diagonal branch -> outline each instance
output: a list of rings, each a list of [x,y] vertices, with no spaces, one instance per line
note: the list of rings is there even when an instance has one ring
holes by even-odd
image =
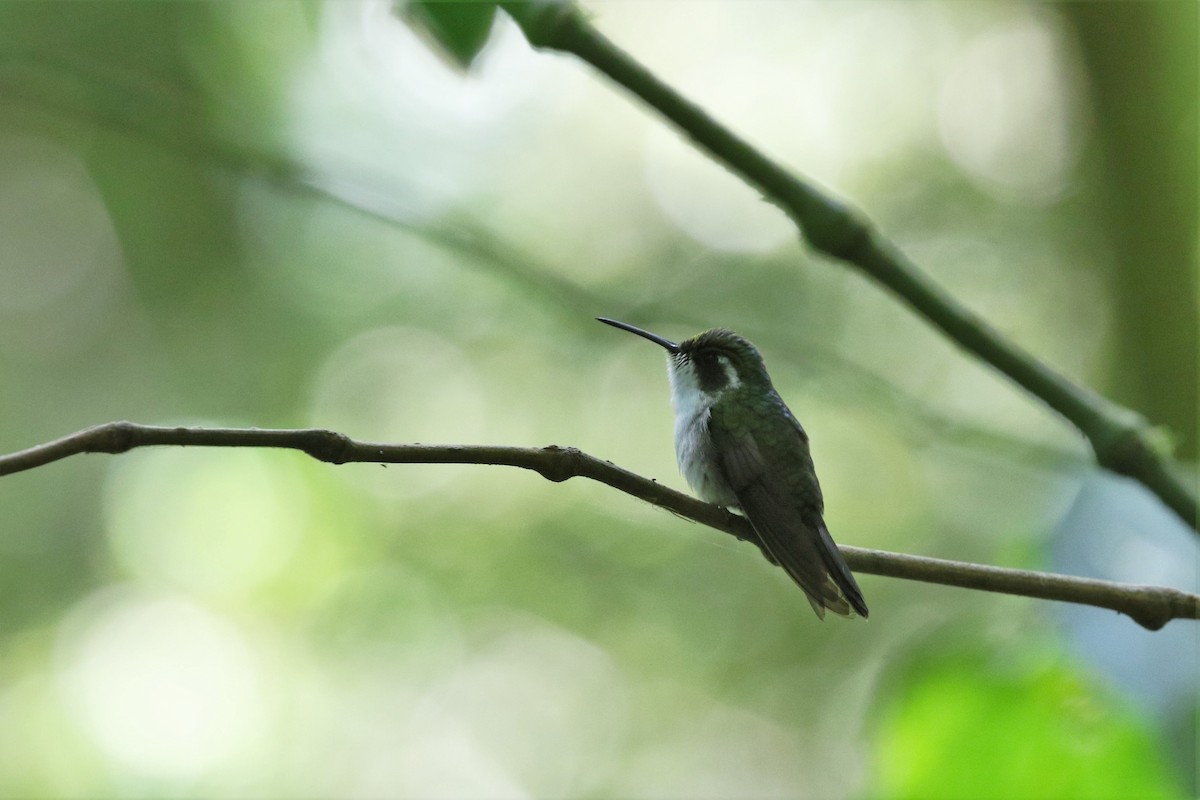
[[[140,447],[165,445],[188,446],[278,448],[299,450],[320,461],[336,464],[355,462],[436,464],[441,463],[504,465],[531,470],[554,482],[584,476],[688,519],[757,544],[757,536],[743,517],[676,491],[573,448],[551,446],[540,448],[458,445],[386,444],[359,442],[337,432],[320,429],[278,430],[197,428],[149,426],[128,422],[114,422],[95,426],[43,444],[0,457],[0,476],[33,469],[80,453],[122,453]],[[840,548],[852,569],[864,573],[1093,606],[1122,612],[1147,629],[1157,630],[1173,619],[1200,619],[1200,596],[1168,587],[1139,586],[1039,572],[981,565],[846,546]]]
[[[1004,336],[942,289],[859,215],[793,175],[675,91],[595,29],[573,3],[506,0],[500,3],[535,48],[571,53],[641,99],[693,141],[697,147],[757,189],[789,215],[812,247],[863,272],[885,287],[960,346],[997,369],[1076,426],[1089,441],[1100,466],[1141,482],[1188,524],[1197,530],[1198,508],[1195,487],[1181,478],[1158,440],[1162,439],[1143,417],[1064,377]]]

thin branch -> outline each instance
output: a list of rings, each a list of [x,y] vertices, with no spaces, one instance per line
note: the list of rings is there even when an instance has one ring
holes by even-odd
[[[747,520],[726,510],[681,493],[575,449],[553,446],[538,448],[458,445],[384,444],[360,442],[333,431],[318,429],[283,430],[198,428],[147,426],[129,422],[114,422],[92,427],[53,441],[0,457],[0,476],[37,468],[73,455],[87,453],[117,454],[145,446],[269,447],[299,450],[318,460],[334,464],[354,462],[435,464],[440,463],[503,465],[531,470],[556,483],[577,476],[592,479],[686,518],[747,541],[759,542]],[[846,546],[840,548],[852,569],[864,573],[1093,606],[1124,613],[1147,629],[1157,630],[1173,619],[1200,619],[1200,596],[1168,587],[1139,586],[1054,574],[981,565]]]
[[[942,289],[858,214],[797,178],[690,102],[598,32],[573,3],[506,1],[499,3],[521,28],[531,46],[575,55],[644,101],[694,142],[703,151],[756,188],[788,214],[812,248],[855,267],[878,282],[967,351],[989,363],[1076,426],[1089,441],[1099,465],[1141,482],[1197,532],[1198,507],[1195,487],[1178,476],[1155,431],[1143,417],[1064,377],[1004,336]]]

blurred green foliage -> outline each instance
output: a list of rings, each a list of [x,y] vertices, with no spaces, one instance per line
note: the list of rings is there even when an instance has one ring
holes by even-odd
[[[678,487],[662,360],[590,320],[596,313],[624,317],[675,337],[726,324],[759,343],[781,391],[809,430],[835,536],[845,543],[1194,588],[1195,540],[1096,472],[1077,436],[986,368],[970,361],[864,281],[800,251],[785,220],[622,97],[565,61],[531,53],[502,14],[455,40],[473,73],[451,71],[385,2],[0,2],[0,450],[14,450],[102,420],[328,427],[371,440],[573,445]],[[1196,680],[1164,678],[1168,667],[1194,664],[1197,628],[1176,623],[1153,635],[1103,613],[863,576],[871,622],[818,624],[793,586],[752,549],[597,486],[484,467],[321,465],[291,453],[183,450],[76,458],[0,482],[0,796],[798,796],[1194,796]],[[1123,63],[1131,85],[1103,82],[1091,65],[1134,4],[873,3],[598,4],[596,24],[667,79],[788,163],[855,200],[921,264],[1003,330],[1070,374],[1137,405],[1136,383],[1163,397],[1153,414],[1194,454],[1195,388],[1142,362],[1195,362],[1194,308],[1157,316],[1153,297],[1127,288],[1162,281],[1194,299],[1196,218],[1185,191],[1151,216],[1100,213],[1120,199],[1112,123],[1194,139],[1194,71],[1155,105],[1140,102],[1141,55]],[[1144,46],[1182,63],[1194,57],[1194,5],[1135,4],[1158,20]],[[1140,165],[1193,157],[1173,143],[1140,152]],[[1130,243],[1150,231],[1164,248],[1146,261]]]
[[[936,658],[914,664],[903,697],[884,710],[879,741],[877,796],[901,798],[1010,798],[1033,797],[1078,798],[1166,798],[1179,796],[1177,783],[1169,777],[1143,722],[1122,708],[1118,700],[1086,678],[1077,667],[1050,662],[1038,664],[1027,656],[1024,660],[999,667],[979,658]]]

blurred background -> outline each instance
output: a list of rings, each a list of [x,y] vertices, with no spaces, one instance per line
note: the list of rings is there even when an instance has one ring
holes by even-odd
[[[458,71],[386,2],[7,2],[0,10],[0,452],[14,451],[99,422],[329,428],[372,441],[573,445],[679,489],[664,363],[656,347],[591,321],[610,314],[676,339],[722,324],[758,343],[780,391],[810,432],[834,537],[847,544],[1196,590],[1199,539],[1140,487],[1097,471],[1081,438],[1059,418],[957,349],[864,278],[808,253],[777,209],[700,156],[645,109],[570,58],[533,52],[502,13],[471,72]],[[0,480],[0,795],[7,797],[1195,797],[1200,626],[1178,621],[1153,634],[1110,612],[860,575],[872,619],[816,621],[799,591],[751,547],[585,480],[554,484],[515,469],[477,466],[328,466],[292,452],[164,449],[72,459]],[[946,288],[1048,363],[1171,429],[1178,456],[1194,476],[1197,441],[1197,6],[1191,3],[737,2],[590,3],[594,24],[670,83],[777,158],[859,207]]]

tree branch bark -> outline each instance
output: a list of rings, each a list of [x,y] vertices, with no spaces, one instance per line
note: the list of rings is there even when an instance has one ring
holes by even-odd
[[[763,193],[764,197],[787,213],[809,244],[820,252],[851,265],[881,284],[961,347],[996,368],[1073,424],[1088,439],[1099,465],[1142,483],[1198,533],[1197,489],[1178,475],[1153,427],[1138,413],[1113,403],[1085,386],[1075,384],[1005,337],[941,288],[858,214],[799,179],[674,90],[596,30],[573,3],[506,0],[499,3],[518,25],[533,47],[575,55],[645,102],[695,143],[697,147]]]
[[[146,426],[130,422],[113,422],[88,428],[62,438],[0,457],[0,476],[37,468],[74,455],[88,453],[120,454],[139,447],[170,445],[183,446],[277,448],[299,450],[320,461],[336,464],[355,462],[436,464],[441,463],[503,465],[531,470],[556,483],[578,476],[597,481],[685,518],[757,544],[758,538],[745,518],[676,491],[571,447],[550,446],[541,448],[460,445],[382,444],[356,441],[340,433],[322,429],[274,430]],[[857,572],[994,592],[1094,606],[1125,614],[1147,629],[1157,630],[1173,619],[1200,619],[1200,596],[1172,588],[1134,585],[916,556],[848,546],[839,546],[850,566]]]

